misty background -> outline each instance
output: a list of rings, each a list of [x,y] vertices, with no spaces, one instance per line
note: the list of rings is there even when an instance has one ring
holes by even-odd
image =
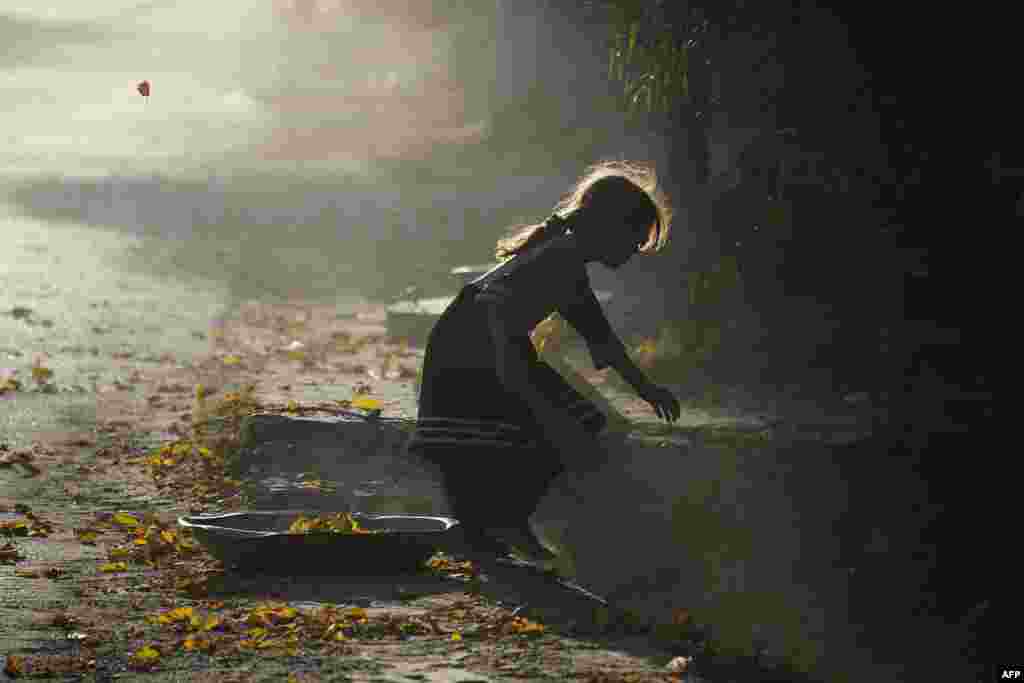
[[[843,19],[822,8],[724,7],[708,88],[714,104],[703,133],[708,158],[706,183],[691,170],[701,152],[676,120],[626,119],[621,108],[622,85],[608,79],[608,19],[590,3],[478,1],[246,0],[219,3],[102,1],[86,4],[65,0],[9,6],[0,15],[0,194],[12,213],[53,226],[72,225],[125,236],[125,251],[112,268],[224,288],[226,308],[254,298],[325,300],[352,294],[388,301],[413,285],[425,296],[447,294],[455,287],[450,268],[492,261],[495,240],[514,224],[542,219],[588,164],[608,157],[653,161],[677,210],[668,251],[612,271],[593,266],[593,285],[614,295],[605,312],[624,339],[653,336],[666,321],[691,318],[689,278],[729,255],[738,261],[744,285],[719,315],[725,332],[716,355],[723,380],[782,383],[794,372],[813,368],[841,390],[883,384],[902,367],[908,352],[897,350],[905,289],[927,273],[926,254],[882,201],[886,189],[921,181],[893,167],[864,54]],[[784,202],[786,218],[769,225],[765,217]],[[152,83],[149,98],[135,90],[142,79]],[[915,146],[907,155],[929,156]]]
[[[342,290],[385,300],[414,284],[427,296],[452,290],[451,267],[492,261],[495,240],[515,223],[542,219],[588,164],[608,156],[648,160],[666,172],[664,134],[625,125],[604,67],[606,52],[598,28],[579,26],[552,4],[482,2],[457,3],[253,0],[221,3],[104,1],[87,5],[69,1],[10,7],[0,15],[0,130],[0,190],[14,212],[54,225],[71,224],[138,237],[117,267],[182,279],[212,279],[226,286],[231,304],[261,296],[329,300]],[[667,304],[678,308],[685,296],[664,294],[667,285],[646,260],[615,273],[595,268],[595,285],[620,295],[607,311],[614,324],[654,334]],[[675,200],[679,209],[672,246],[678,264],[693,244],[685,201]],[[728,152],[716,148],[715,165],[724,174]],[[151,97],[142,97],[135,89],[142,79],[151,82]]]

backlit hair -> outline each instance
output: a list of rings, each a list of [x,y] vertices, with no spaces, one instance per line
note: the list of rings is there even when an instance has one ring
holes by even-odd
[[[625,161],[603,161],[588,168],[585,173],[554,208],[552,217],[541,223],[514,227],[508,236],[498,240],[496,250],[497,259],[504,260],[557,236],[566,224],[561,220],[578,213],[584,216],[591,211],[596,215],[621,217],[624,227],[632,227],[638,224],[646,226],[647,239],[640,247],[641,252],[659,252],[668,241],[673,210],[668,199],[658,186],[655,171],[650,165]]]

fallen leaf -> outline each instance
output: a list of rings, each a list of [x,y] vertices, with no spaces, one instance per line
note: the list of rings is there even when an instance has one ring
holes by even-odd
[[[4,673],[11,677],[17,677],[26,672],[21,657],[14,655],[7,655],[4,669]]]
[[[43,366],[33,366],[31,371],[33,380],[40,384],[44,383],[54,375],[53,371]]]
[[[210,640],[203,637],[189,636],[182,643],[183,648],[187,651],[191,651],[198,650],[202,651],[211,649],[212,644]]]
[[[122,526],[128,526],[135,527],[139,525],[140,521],[135,517],[129,514],[120,512],[113,515],[112,520],[114,523]]]
[[[358,607],[352,607],[344,610],[343,615],[356,621],[368,621],[368,614],[365,608]]]
[[[674,673],[680,673],[685,672],[692,658],[682,656],[678,656],[670,660],[666,666],[666,669]]]
[[[150,668],[158,662],[160,655],[159,651],[152,647],[147,645],[134,653],[131,658],[130,663],[135,667],[145,669]]]
[[[128,567],[126,562],[112,562],[99,565],[100,572],[109,573],[127,571]]]
[[[12,562],[23,559],[14,545],[10,543],[0,546],[0,562]]]
[[[541,623],[534,622],[522,617],[515,617],[512,621],[512,631],[519,634],[540,634],[545,631],[545,627]]]
[[[361,396],[352,400],[351,404],[353,408],[365,410],[380,410],[384,404],[381,401],[374,399]]]
[[[15,521],[4,522],[0,522],[0,534],[16,537],[24,537],[29,535],[30,530],[28,522],[25,520],[13,520]]]

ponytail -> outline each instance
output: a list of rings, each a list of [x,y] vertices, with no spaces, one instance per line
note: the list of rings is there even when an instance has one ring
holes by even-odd
[[[541,223],[521,226],[511,236],[499,240],[496,249],[496,257],[501,260],[505,260],[513,256],[565,234],[569,227],[568,221],[557,213],[553,213],[548,219]]]

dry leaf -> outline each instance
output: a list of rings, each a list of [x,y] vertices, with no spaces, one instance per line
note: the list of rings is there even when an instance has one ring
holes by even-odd
[[[3,670],[5,674],[11,677],[17,677],[25,673],[25,668],[21,657],[14,655],[7,655],[4,670]]]
[[[375,410],[381,410],[384,404],[380,401],[375,399],[359,396],[361,397],[354,398],[351,402],[351,406],[354,408],[370,411]]]
[[[160,656],[160,652],[154,648],[147,645],[134,653],[131,658],[130,663],[134,668],[148,669],[155,665],[158,661]]]
[[[12,562],[23,559],[14,545],[10,543],[0,546],[0,562]]]
[[[53,376],[53,371],[40,365],[31,367],[32,376],[34,381],[40,384],[43,384]]]
[[[688,623],[690,619],[689,609],[683,608],[679,608],[672,611],[672,623],[675,625],[684,625]]]
[[[112,560],[116,560],[120,558],[126,558],[131,555],[131,551],[129,548],[119,547],[113,547],[108,550],[108,558]]]
[[[540,634],[544,632],[545,628],[541,623],[534,622],[522,617],[516,617],[511,622],[512,632],[520,634]]]
[[[123,526],[137,527],[140,523],[139,519],[129,514],[120,512],[114,514],[111,519],[116,524]]]
[[[677,656],[667,663],[666,669],[674,673],[680,673],[685,672],[692,658],[681,656]]]

